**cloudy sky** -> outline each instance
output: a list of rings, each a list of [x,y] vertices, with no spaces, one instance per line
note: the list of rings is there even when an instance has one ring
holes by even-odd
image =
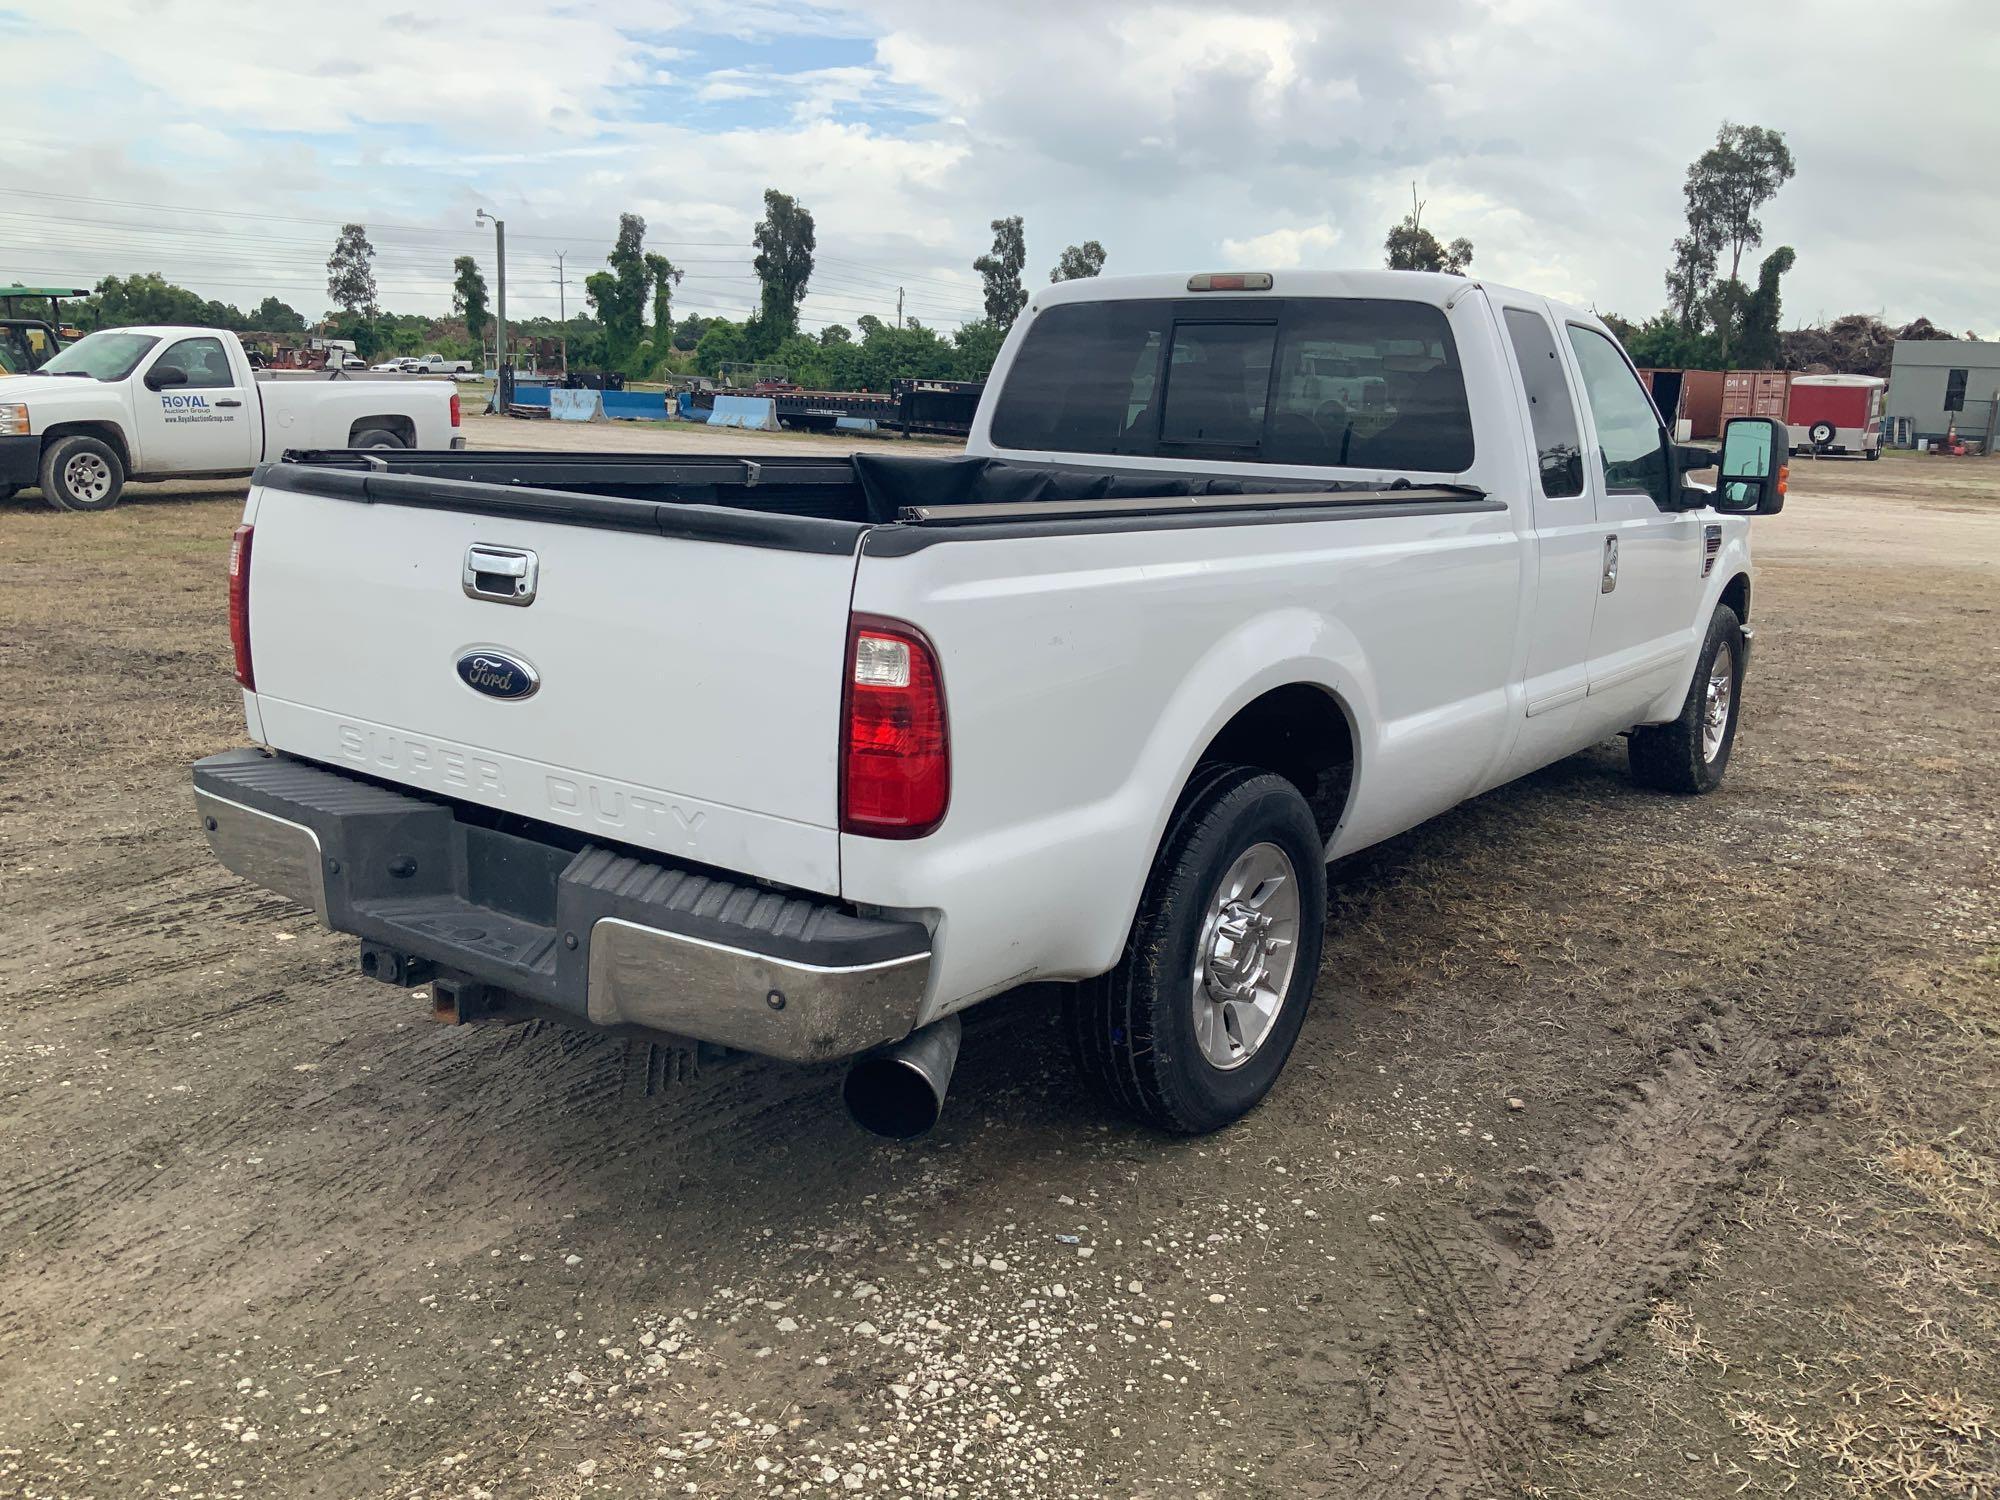
[[[1440,236],[1474,239],[1477,273],[1639,318],[1663,305],[1661,271],[1680,222],[1682,172],[1726,116],[1784,130],[1800,171],[1765,214],[1766,242],[1799,252],[1784,295],[1787,326],[1857,311],[2000,334],[2000,27],[1981,3],[1567,3],[1563,0],[1397,0],[1393,3],[1104,0],[514,0],[419,8],[406,0],[0,0],[0,45],[10,86],[0,126],[0,279],[78,282],[145,269],[243,306],[271,291],[313,316],[324,310],[324,260],[339,221],[369,224],[385,307],[443,311],[451,256],[475,252],[491,274],[491,236],[472,225],[480,205],[508,220],[510,307],[518,316],[557,310],[557,252],[565,252],[572,311],[625,209],[647,217],[650,244],[686,268],[682,307],[741,315],[755,301],[746,240],[766,185],[793,192],[816,214],[820,250],[807,323],[892,314],[899,285],[912,315],[945,327],[980,312],[974,259],[998,214],[1025,215],[1031,281],[1041,281],[1067,242],[1100,239],[1114,271],[1374,265],[1415,179]]]

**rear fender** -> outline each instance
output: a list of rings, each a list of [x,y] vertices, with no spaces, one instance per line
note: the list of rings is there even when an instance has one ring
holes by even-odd
[[[1257,616],[1217,640],[1193,665],[1163,709],[1123,791],[1146,811],[1138,816],[1143,839],[1138,858],[1127,861],[1129,876],[1117,893],[1118,920],[1104,927],[1104,944],[1089,956],[1086,972],[1102,972],[1118,961],[1148,875],[1180,793],[1215,737],[1243,708],[1273,689],[1305,682],[1330,693],[1347,717],[1355,754],[1349,806],[1363,797],[1373,747],[1371,727],[1378,722],[1376,689],[1358,641],[1339,620],[1297,607]]]

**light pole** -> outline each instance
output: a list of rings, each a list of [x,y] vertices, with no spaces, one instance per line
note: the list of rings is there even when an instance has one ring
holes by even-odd
[[[507,341],[505,244],[504,221],[491,215],[482,208],[476,211],[475,224],[492,221],[496,237],[497,288],[496,381],[505,368]]]
[[[567,360],[566,285],[564,266],[566,251],[558,253],[559,324],[562,373],[566,381],[568,373]]]

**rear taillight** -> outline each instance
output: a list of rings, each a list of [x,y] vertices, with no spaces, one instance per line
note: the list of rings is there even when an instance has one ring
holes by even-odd
[[[245,690],[255,691],[249,628],[249,598],[253,526],[244,524],[234,529],[229,560],[229,625],[235,665],[235,678]]]
[[[453,391],[450,397],[450,427],[457,428],[462,425],[462,410],[459,392]]]
[[[946,709],[936,655],[928,640],[913,627],[897,621],[857,614],[851,618],[844,705],[844,740],[841,773],[841,825],[844,832],[886,838],[913,839],[933,831],[943,819],[949,799],[950,773]]]

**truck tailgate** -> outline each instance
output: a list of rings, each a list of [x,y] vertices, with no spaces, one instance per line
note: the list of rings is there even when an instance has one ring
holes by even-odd
[[[522,515],[355,501],[265,485],[254,493],[249,622],[256,698],[264,743],[298,756],[806,890],[838,893],[837,744],[853,555],[667,536],[650,529],[600,529]],[[526,607],[469,595],[465,571],[472,547],[531,554],[537,578]],[[461,662],[486,650],[532,669],[534,690],[511,698],[488,696],[463,680]]]

